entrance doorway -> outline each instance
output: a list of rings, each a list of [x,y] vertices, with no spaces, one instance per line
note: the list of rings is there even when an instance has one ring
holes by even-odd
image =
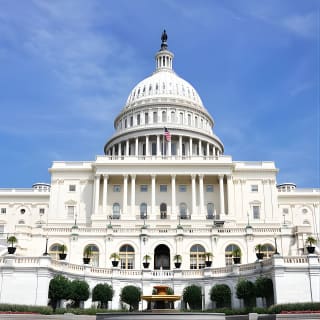
[[[154,251],[154,269],[157,270],[161,269],[162,268],[164,270],[170,270],[170,249],[165,245],[161,244],[156,247]]]

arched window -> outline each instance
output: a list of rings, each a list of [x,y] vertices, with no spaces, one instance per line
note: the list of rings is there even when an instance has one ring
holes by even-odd
[[[180,124],[183,124],[183,114],[181,111],[179,115],[179,120]]]
[[[175,111],[171,111],[171,121],[172,123],[176,122],[175,115]]]
[[[205,258],[204,253],[205,255],[205,250],[203,246],[199,244],[195,244],[197,245],[193,245],[190,250],[190,269],[201,269],[205,267]]]
[[[121,269],[133,269],[134,267],[134,253],[135,255],[134,248],[130,245],[127,244],[122,246],[121,247],[119,251],[120,257],[120,261]]]
[[[93,266],[99,266],[99,250],[97,246],[93,244],[90,244],[85,247],[83,253],[85,258],[85,253],[87,249],[90,249],[91,254],[90,255],[90,264]]]
[[[120,219],[120,204],[118,203],[114,203],[113,206],[113,214],[112,218],[115,219]]]
[[[187,208],[187,207],[186,203],[182,202],[184,203],[180,203],[179,206],[180,219],[188,219]]]
[[[166,219],[167,217],[167,204],[165,203],[161,203],[160,206],[160,218],[162,219]]]
[[[167,118],[166,120],[166,111],[162,111],[162,122],[166,122]]]
[[[153,123],[157,123],[158,121],[158,115],[156,111],[154,112],[153,113]]]
[[[214,204],[210,202],[211,203],[207,203],[207,219],[213,219],[214,217]]]
[[[52,245],[51,245],[49,249],[49,255],[50,255],[52,259],[54,259],[58,260],[59,258],[59,253],[61,253],[60,248],[60,244],[56,243]]]
[[[263,250],[260,252],[264,254],[263,259],[267,259],[271,257],[274,254],[275,250],[274,246],[270,244],[264,244],[263,246]]]
[[[227,246],[225,250],[225,260],[226,266],[228,265],[232,265],[233,263],[233,251],[236,249],[240,250],[240,249],[237,245],[233,244],[231,244]]]
[[[147,204],[145,203],[141,203],[140,206],[140,218],[143,219],[147,219]]]

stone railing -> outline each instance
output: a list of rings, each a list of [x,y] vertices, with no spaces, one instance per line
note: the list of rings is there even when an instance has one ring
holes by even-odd
[[[22,268],[36,268],[45,266],[52,270],[61,273],[90,276],[102,278],[135,279],[178,279],[182,278],[195,279],[200,279],[208,277],[223,277],[235,274],[242,275],[255,274],[259,274],[272,268],[275,261],[281,260],[284,267],[289,269],[298,265],[305,267],[309,262],[310,256],[291,256],[285,257],[279,256],[265,260],[248,264],[236,265],[230,265],[225,267],[215,268],[194,269],[154,270],[147,270],[111,268],[104,268],[87,265],[82,265],[74,264],[63,261],[53,259],[49,256],[33,257],[25,257],[13,255],[7,255],[0,258],[0,270],[2,266],[13,266],[17,269]],[[313,260],[320,264],[320,256],[312,256]]]

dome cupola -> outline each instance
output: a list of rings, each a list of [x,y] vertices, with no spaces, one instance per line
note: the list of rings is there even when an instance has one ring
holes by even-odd
[[[177,75],[173,69],[173,62],[174,54],[168,50],[168,35],[164,29],[161,38],[161,47],[155,56],[156,68],[152,75],[139,82],[131,91],[124,107],[114,122],[116,132],[106,144],[104,150],[106,155],[124,155],[131,156],[150,155],[155,156],[164,153],[169,156],[176,155],[186,156],[210,154],[216,156],[223,153],[223,145],[219,138],[213,134],[214,121],[204,106],[195,88],[188,82]],[[161,138],[165,127],[169,131],[172,138],[167,147],[159,146]]]

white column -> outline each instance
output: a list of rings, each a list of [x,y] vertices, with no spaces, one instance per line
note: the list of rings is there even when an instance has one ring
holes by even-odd
[[[121,143],[119,143],[118,146],[118,155],[120,158],[121,154]]]
[[[216,149],[214,145],[213,148],[213,152],[212,150],[213,154],[213,157],[217,156],[216,155]]]
[[[138,136],[135,140],[135,154],[136,158],[138,155],[138,146],[139,148],[138,141]]]
[[[245,208],[244,195],[244,186],[246,182],[246,180],[244,179],[240,179],[241,189],[241,198],[240,196],[241,201],[242,213],[241,212],[242,219],[247,220],[247,209]],[[249,214],[251,214],[250,212]]]
[[[112,156],[115,157],[115,145],[113,145],[112,150]]]
[[[94,192],[94,214],[97,214],[99,209],[99,202],[100,186],[100,175],[96,175],[95,177]]]
[[[189,141],[189,149],[190,157],[192,157],[192,139],[190,136]]]
[[[102,206],[102,213],[105,214],[107,213],[107,202],[108,186],[108,175],[103,175],[103,189]]]
[[[179,156],[182,157],[182,137],[180,134],[179,139]]]
[[[200,139],[199,138],[198,144],[199,153],[198,151],[200,157],[202,154],[202,143]]]
[[[161,148],[160,141],[160,137],[161,136],[157,135],[157,156],[159,157],[161,154]]]
[[[224,192],[223,179],[223,175],[219,175],[219,179],[220,195],[220,214],[225,214],[224,197]]]
[[[207,142],[206,147],[206,156],[208,157],[211,155],[209,154],[210,152],[209,146],[210,148],[209,142]]]
[[[204,195],[203,180],[203,176],[201,173],[199,176],[199,206],[200,212],[198,213],[203,214],[204,212]]]
[[[195,215],[196,211],[196,190],[195,179],[195,175],[191,175],[192,181],[192,215]]]
[[[129,148],[130,150],[129,144],[129,140],[126,140],[126,156],[129,156]]]
[[[135,183],[136,175],[131,175],[131,214],[134,218],[135,216]]]
[[[128,187],[128,175],[123,175],[123,206],[122,206],[123,208],[122,213],[125,215],[127,215],[127,205],[128,191],[127,193]]]
[[[225,213],[231,215],[232,215],[234,210],[234,205],[233,198],[234,200],[233,193],[232,177],[231,175],[227,175],[227,202],[228,212]]]
[[[152,178],[151,191],[151,214],[154,215],[155,213],[155,190],[156,192],[155,180],[156,176],[154,175],[152,175],[151,178]]]
[[[146,143],[145,141],[146,145],[146,149],[145,147],[146,152],[146,156],[149,156],[149,137],[150,136],[146,135]]]
[[[167,148],[168,146],[167,155],[167,156],[171,156],[171,141],[172,140],[168,141]]]
[[[171,188],[172,192],[171,197],[171,212],[172,216],[174,216],[176,212],[176,179],[175,181],[176,175],[172,174],[171,177]]]

